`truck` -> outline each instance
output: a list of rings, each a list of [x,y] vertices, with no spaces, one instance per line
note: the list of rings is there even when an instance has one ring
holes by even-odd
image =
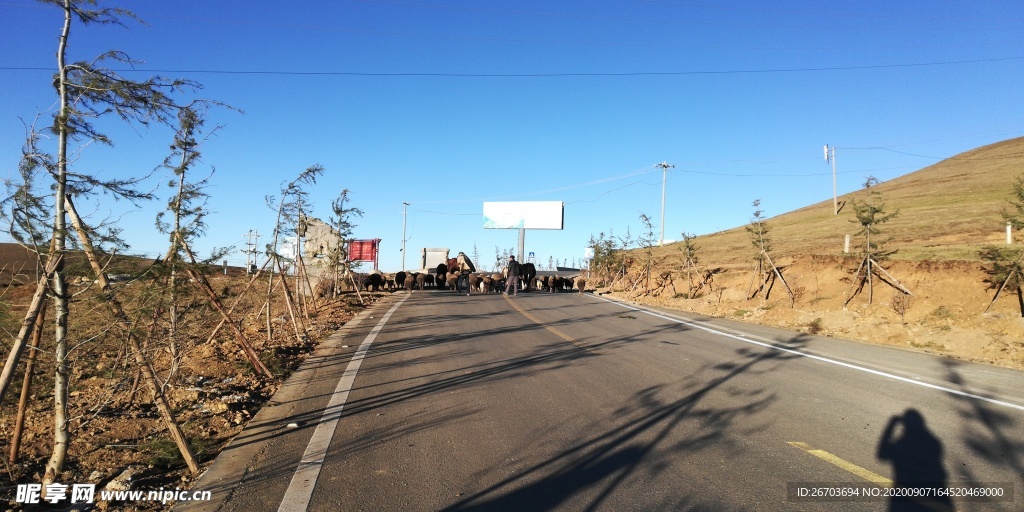
[[[423,248],[421,253],[420,268],[428,271],[436,269],[437,266],[442,263],[446,263],[449,257],[450,248]]]

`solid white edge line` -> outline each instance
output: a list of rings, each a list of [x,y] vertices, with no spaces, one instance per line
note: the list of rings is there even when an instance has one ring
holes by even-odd
[[[674,318],[642,308],[633,306],[619,301],[598,296],[597,298],[604,301],[627,309],[646,314],[672,322],[684,325],[747,343],[782,352],[788,353],[863,372],[956,395],[979,400],[1014,409],[1024,411],[1024,406],[962,391],[912,379],[833,359],[779,346],[772,343],[761,342],[708,327],[703,325]]]
[[[396,310],[411,295],[407,294],[390,309],[370,332],[353,355],[327,405],[290,482],[278,510],[280,512],[299,512],[307,510],[314,489],[330,444],[340,420],[341,414],[353,385],[361,363],[377,335]],[[332,414],[334,419],[328,419]]]

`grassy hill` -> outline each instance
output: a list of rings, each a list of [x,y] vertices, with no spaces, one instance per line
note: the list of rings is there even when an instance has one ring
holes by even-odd
[[[868,293],[858,293],[852,277],[859,261],[856,236],[851,243],[851,258],[843,258],[844,235],[858,232],[851,200],[869,196],[864,190],[839,197],[847,205],[835,216],[831,199],[768,219],[774,246],[772,254],[793,292],[793,301],[779,285],[770,297],[750,293],[756,280],[752,266],[755,252],[744,226],[696,238],[701,268],[716,269],[712,287],[688,298],[686,277],[681,271],[679,243],[654,248],[655,275],[674,275],[674,282],[654,280],[651,291],[635,288],[610,290],[642,303],[807,332],[932,352],[962,359],[1024,369],[1024,302],[1014,293],[1003,293],[996,303],[978,252],[983,246],[1005,244],[1005,222],[1000,213],[1008,208],[1015,180],[1024,173],[1024,138],[1016,138],[972,150],[872,188],[882,194],[888,212],[899,210],[899,216],[879,227],[897,251],[883,266],[913,293],[910,297],[879,281],[871,301]],[[643,250],[633,249],[639,263]],[[632,275],[639,275],[638,264],[633,264]]]
[[[901,211],[897,217],[881,227],[884,235],[893,237],[890,247],[899,249],[893,260],[977,260],[977,250],[984,245],[1005,243],[1005,223],[999,213],[1006,208],[1014,179],[1024,173],[1024,136],[971,150],[907,175],[876,185],[874,189],[882,194],[887,211]],[[847,202],[839,215],[834,215],[832,200],[826,201],[768,219],[774,246],[773,255],[779,257],[818,255],[842,255],[845,234],[854,234],[859,229],[849,200],[866,197],[866,192],[859,191],[839,197],[840,204]],[[725,265],[747,264],[753,255],[749,234],[741,227],[697,238],[702,260],[709,265]],[[673,260],[678,247],[673,244],[657,249],[656,255]]]

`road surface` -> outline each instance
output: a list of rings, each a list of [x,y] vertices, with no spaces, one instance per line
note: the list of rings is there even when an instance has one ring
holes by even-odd
[[[890,348],[639,307],[589,294],[456,295],[450,292],[420,291],[397,294],[360,316],[324,344],[224,452],[194,489],[215,491],[213,502],[179,504],[178,510],[522,511],[527,510],[887,510],[892,493],[953,496],[891,504],[900,510],[1024,510],[1024,373]],[[1001,501],[970,501],[969,495],[1003,493]]]

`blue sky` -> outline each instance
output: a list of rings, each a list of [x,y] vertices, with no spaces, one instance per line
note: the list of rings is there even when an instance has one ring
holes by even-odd
[[[222,126],[204,146],[200,172],[213,168],[210,227],[198,249],[242,243],[249,228],[269,235],[275,218],[263,199],[315,163],[327,169],[311,192],[315,216],[328,217],[331,202],[343,188],[365,215],[357,221],[357,238],[382,238],[381,269],[392,271],[402,266],[403,202],[408,202],[406,267],[412,268],[422,246],[479,252],[479,267],[493,264],[495,250],[517,246],[517,231],[482,229],[483,201],[565,201],[565,230],[527,232],[526,247],[539,261],[580,259],[591,234],[642,232],[641,212],[651,217],[661,232],[662,161],[676,166],[668,172],[665,238],[677,239],[682,231],[703,234],[747,224],[756,198],[769,217],[832,197],[832,175],[821,153],[824,143],[837,147],[838,192],[855,191],[869,174],[886,181],[974,147],[1024,135],[1024,3],[1018,1],[754,2],[639,0],[570,2],[554,1],[371,0],[301,1],[105,2],[135,11],[148,25],[73,27],[69,59],[86,60],[113,48],[142,61],[133,79],[156,74],[194,79],[205,86],[198,96],[221,101],[245,112],[212,111],[207,126]],[[39,113],[48,123],[56,97],[49,85],[62,18],[59,9],[26,0],[0,2],[0,177],[15,177],[26,125]],[[110,119],[100,125],[116,142],[113,148],[90,146],[79,151],[76,168],[109,177],[146,175],[165,159],[171,128],[128,126]],[[163,199],[138,210],[123,203],[102,203],[90,209],[97,216],[116,216],[134,253],[153,255],[165,251],[168,242],[153,227],[156,213],[165,203],[167,174],[162,170],[148,183]],[[241,264],[245,256],[235,251],[228,261]]]

